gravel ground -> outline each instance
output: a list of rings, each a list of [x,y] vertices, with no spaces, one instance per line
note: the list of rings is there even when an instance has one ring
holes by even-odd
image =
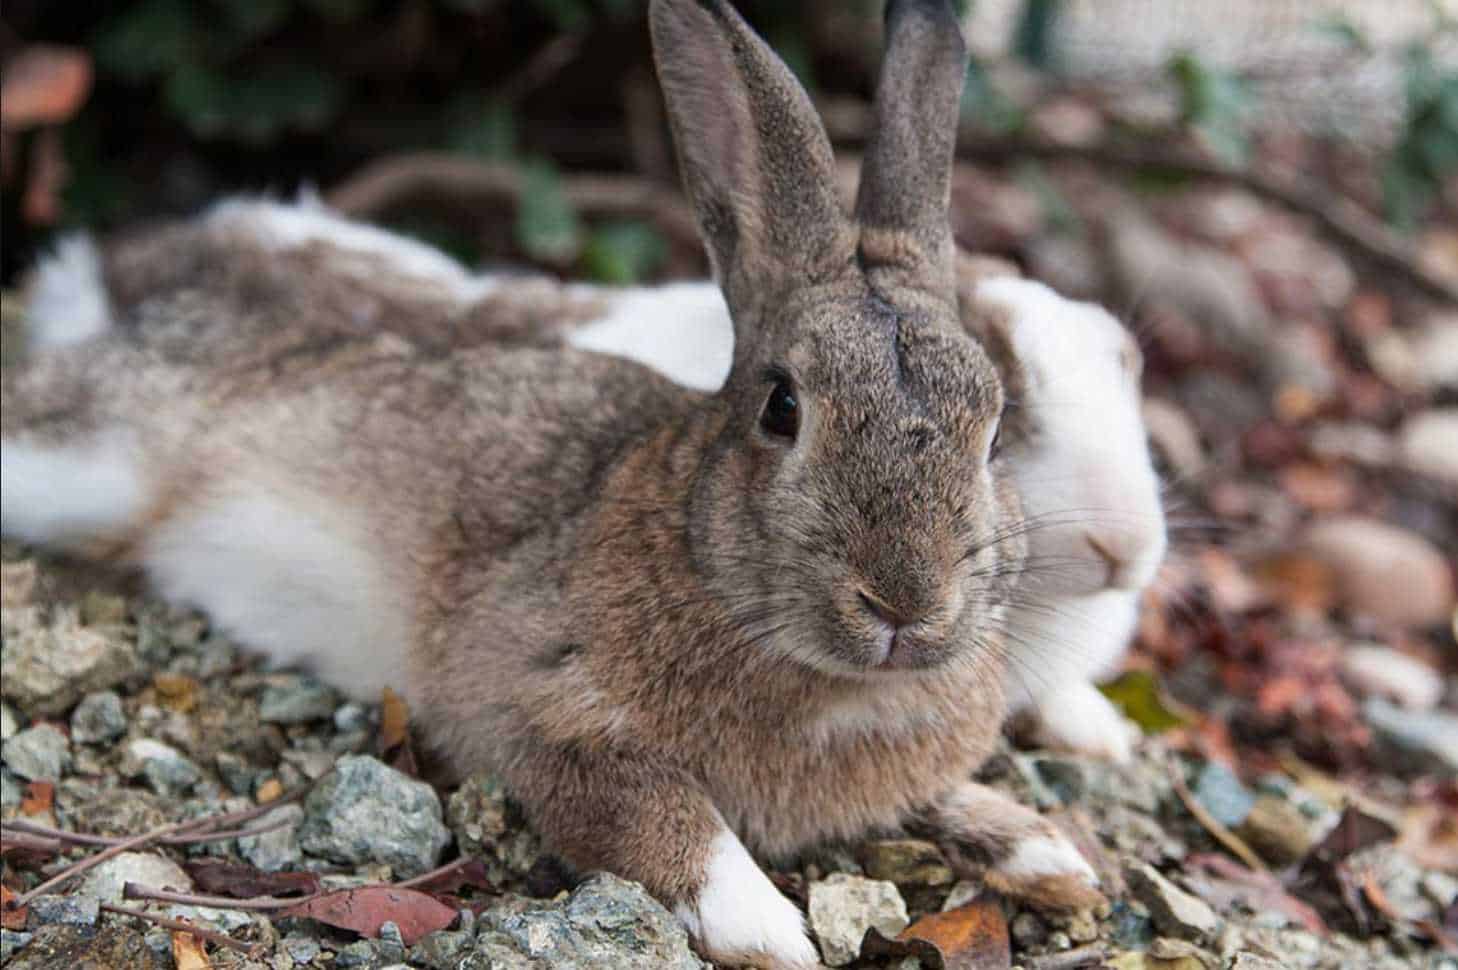
[[[256,947],[248,954],[210,945],[213,966],[247,968],[702,967],[673,918],[635,885],[601,874],[579,881],[543,852],[492,778],[475,776],[455,791],[437,791],[378,759],[381,708],[345,702],[327,687],[295,674],[263,672],[201,618],[142,597],[101,592],[85,572],[7,547],[4,557],[3,815],[76,832],[132,837],[175,822],[281,802],[246,826],[267,829],[261,835],[123,853],[30,905],[25,921],[0,935],[6,966],[27,969],[68,965],[178,967],[170,929],[98,908],[120,904],[190,921]],[[1413,830],[1401,804],[1380,801],[1408,790],[1395,780],[1369,782],[1364,812],[1346,823],[1375,829],[1333,849],[1343,798],[1356,792],[1324,775],[1271,771],[1244,782],[1218,764],[1172,753],[1162,738],[1148,738],[1129,767],[1007,747],[985,767],[985,777],[1052,814],[1097,862],[1113,903],[1104,911],[1052,918],[985,895],[977,884],[955,879],[934,845],[907,839],[827,847],[777,875],[783,888],[804,905],[827,963],[857,967],[1107,967],[1158,970],[1302,968],[1455,968],[1420,928],[1450,919],[1458,880],[1436,868],[1422,868],[1398,842]],[[225,859],[264,873],[312,872],[326,890],[408,879],[460,855],[480,859],[471,884],[449,888],[450,926],[416,937],[388,922],[370,938],[283,913],[122,899],[125,883],[193,892],[199,864]],[[1179,788],[1277,871],[1311,870],[1290,896],[1251,876],[1188,810]],[[977,947],[880,944],[874,938],[934,928],[943,909]],[[5,885],[20,892],[70,860],[9,853]],[[1321,880],[1337,872],[1391,910],[1350,907]],[[291,801],[286,793],[312,785],[306,797]]]

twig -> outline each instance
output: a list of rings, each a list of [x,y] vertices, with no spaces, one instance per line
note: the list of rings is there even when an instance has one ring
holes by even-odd
[[[455,860],[423,874],[404,881],[388,884],[395,888],[411,888],[426,884],[466,866],[477,859],[473,856],[461,856]]]
[[[1060,952],[1027,958],[1026,963],[1028,970],[1073,970],[1102,963],[1110,954],[1109,948],[1103,943],[1095,943]]]
[[[342,213],[360,218],[378,214],[406,199],[425,197],[449,200],[456,206],[482,200],[515,204],[522,194],[523,175],[515,165],[481,161],[447,153],[419,152],[390,156],[371,163],[324,194],[326,204]],[[697,243],[697,227],[685,202],[676,191],[638,177],[613,174],[567,174],[560,179],[565,199],[574,208],[589,214],[624,216],[648,216],[679,241]]]
[[[1268,867],[1249,846],[1198,802],[1184,780],[1181,767],[1175,755],[1171,754],[1168,761],[1168,772],[1173,789],[1191,815],[1225,848],[1240,859],[1249,868],[1260,873],[1268,873]]]
[[[180,920],[102,902],[99,908],[104,911],[119,915],[140,919],[170,929],[189,933],[202,940],[240,952],[251,959],[262,959],[266,949],[263,944],[241,941],[222,933],[206,929],[184,920]]]
[[[17,819],[3,823],[0,829],[11,838],[23,833],[34,837],[47,838],[70,844],[85,846],[111,847],[123,842],[124,838],[93,835],[58,829],[23,820]],[[193,834],[179,834],[158,839],[158,844],[170,846],[184,846],[258,835],[277,830],[294,823],[286,818],[263,826]],[[273,801],[269,807],[279,804]]]
[[[1227,165],[1169,143],[1153,141],[1069,144],[1024,136],[989,137],[966,128],[959,132],[957,152],[960,159],[996,163],[1022,158],[1082,161],[1112,169],[1134,172],[1166,172],[1191,178],[1235,183],[1265,198],[1312,218],[1329,238],[1365,260],[1373,269],[1402,278],[1427,297],[1458,305],[1458,284],[1424,267],[1415,249],[1355,203],[1315,187],[1298,172],[1270,167],[1258,168]],[[822,109],[830,135],[838,143],[857,145],[865,143],[871,114],[862,101],[841,98],[826,103]]]
[[[123,888],[123,898],[134,900],[148,900],[214,908],[256,911],[267,911],[283,909],[298,905],[315,896],[305,896],[288,898],[261,896],[238,899],[227,897],[184,893],[161,889],[156,889],[128,881]]]
[[[71,864],[52,877],[11,901],[11,908],[20,908],[38,896],[70,881],[84,872],[109,859],[129,850],[146,846],[154,843],[165,835],[178,831],[186,823],[174,823],[154,830],[146,834],[122,841],[96,854]]]
[[[59,854],[63,849],[63,840],[39,834],[10,829],[0,831],[0,842],[4,847],[4,851],[18,850],[25,852]]]

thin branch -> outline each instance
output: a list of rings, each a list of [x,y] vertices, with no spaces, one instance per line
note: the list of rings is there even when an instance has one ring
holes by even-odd
[[[106,912],[147,921],[168,929],[189,933],[202,940],[242,953],[250,959],[263,959],[267,948],[261,943],[252,943],[241,941],[222,933],[206,929],[189,922],[102,902],[99,908]]]
[[[35,898],[70,881],[95,866],[126,851],[151,845],[164,836],[180,830],[186,823],[173,823],[136,837],[124,840],[96,854],[71,864],[52,877],[11,901],[10,908],[19,908],[26,905]]]
[[[1268,868],[1262,859],[1239,837],[1210,813],[1193,795],[1183,777],[1183,771],[1176,757],[1171,754],[1168,763],[1168,772],[1172,787],[1183,804],[1195,819],[1225,848],[1240,859],[1248,868],[1261,873],[1269,873]]]
[[[222,909],[232,909],[254,911],[270,911],[290,908],[314,898],[317,894],[306,896],[286,898],[266,896],[251,897],[240,899],[229,897],[185,893],[162,889],[156,889],[128,881],[123,888],[123,897],[130,900],[147,900]]]
[[[404,881],[388,884],[394,888],[412,888],[427,884],[466,866],[477,859],[473,856],[461,856],[455,860],[423,874]]]
[[[449,201],[456,206],[488,202],[515,205],[522,195],[523,178],[519,167],[506,163],[493,163],[441,152],[414,152],[385,157],[368,165],[325,193],[325,203],[341,213],[357,217],[375,216],[408,199],[428,198]],[[697,227],[685,202],[675,190],[635,176],[612,174],[566,174],[560,179],[565,200],[574,208],[586,214],[614,216],[647,216],[679,241],[698,245]]]
[[[1092,144],[1068,144],[1020,135],[994,137],[963,128],[958,135],[957,154],[960,159],[988,163],[1002,163],[1023,158],[1080,161],[1123,172],[1168,173],[1199,180],[1218,181],[1240,185],[1257,195],[1311,218],[1326,236],[1376,269],[1402,279],[1426,296],[1445,303],[1458,304],[1458,283],[1433,272],[1423,264],[1415,248],[1354,202],[1314,186],[1312,179],[1289,169],[1266,166],[1258,168],[1227,165],[1188,149],[1157,140],[1122,142],[1108,140]],[[827,101],[821,109],[833,141],[850,146],[864,145],[872,116],[865,103],[851,97]]]
[[[1061,952],[1026,958],[1027,970],[1078,970],[1086,967],[1101,966],[1110,955],[1110,948],[1104,943],[1095,943]]]
[[[127,840],[121,837],[111,837],[87,834],[58,829],[21,819],[16,819],[0,824],[0,832],[4,832],[9,839],[21,834],[80,846],[111,847]],[[171,846],[184,846],[259,835],[295,824],[292,820],[284,819],[263,826],[188,834],[179,834],[159,839],[157,844]],[[279,802],[272,802],[269,807],[275,806]]]

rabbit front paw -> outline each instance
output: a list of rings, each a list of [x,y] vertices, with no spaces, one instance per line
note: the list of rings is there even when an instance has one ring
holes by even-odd
[[[1036,726],[1033,731],[1033,741],[1042,746],[1097,758],[1120,764],[1128,763],[1141,733],[1092,683],[1076,682],[1059,686],[1038,698],[1035,716]]]

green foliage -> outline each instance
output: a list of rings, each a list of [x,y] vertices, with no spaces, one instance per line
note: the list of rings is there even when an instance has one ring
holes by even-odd
[[[1013,41],[1013,49],[1017,55],[1034,67],[1046,69],[1052,66],[1054,58],[1053,34],[1062,0],[1025,0],[1022,15],[1018,22]]]
[[[1247,159],[1250,147],[1245,128],[1245,118],[1252,99],[1248,87],[1239,77],[1206,64],[1191,52],[1185,51],[1174,56],[1168,66],[1168,73],[1177,85],[1180,98],[1181,121],[1196,131],[1222,160],[1232,164],[1243,164]]]
[[[1414,44],[1407,52],[1404,65],[1406,96],[1406,115],[1399,138],[1383,171],[1383,189],[1388,216],[1397,226],[1410,230],[1447,178],[1458,172],[1458,67],[1438,62],[1430,45]]]
[[[549,264],[566,265],[575,260],[581,248],[583,232],[576,212],[565,197],[560,177],[552,164],[544,160],[533,160],[522,165],[523,182],[514,229],[516,242],[528,256]]]
[[[1132,670],[1125,673],[1113,681],[1100,686],[1101,692],[1146,734],[1156,734],[1186,725],[1187,721],[1166,699],[1154,674],[1141,670]]]
[[[1022,108],[995,85],[987,70],[973,58],[969,63],[960,106],[960,113],[963,119],[981,129],[995,133],[1004,134],[1018,130],[1026,122],[1026,114]]]
[[[667,244],[654,227],[645,222],[624,220],[606,223],[592,231],[583,250],[583,263],[588,275],[596,281],[614,284],[632,284],[649,277],[661,266],[667,255]]]

